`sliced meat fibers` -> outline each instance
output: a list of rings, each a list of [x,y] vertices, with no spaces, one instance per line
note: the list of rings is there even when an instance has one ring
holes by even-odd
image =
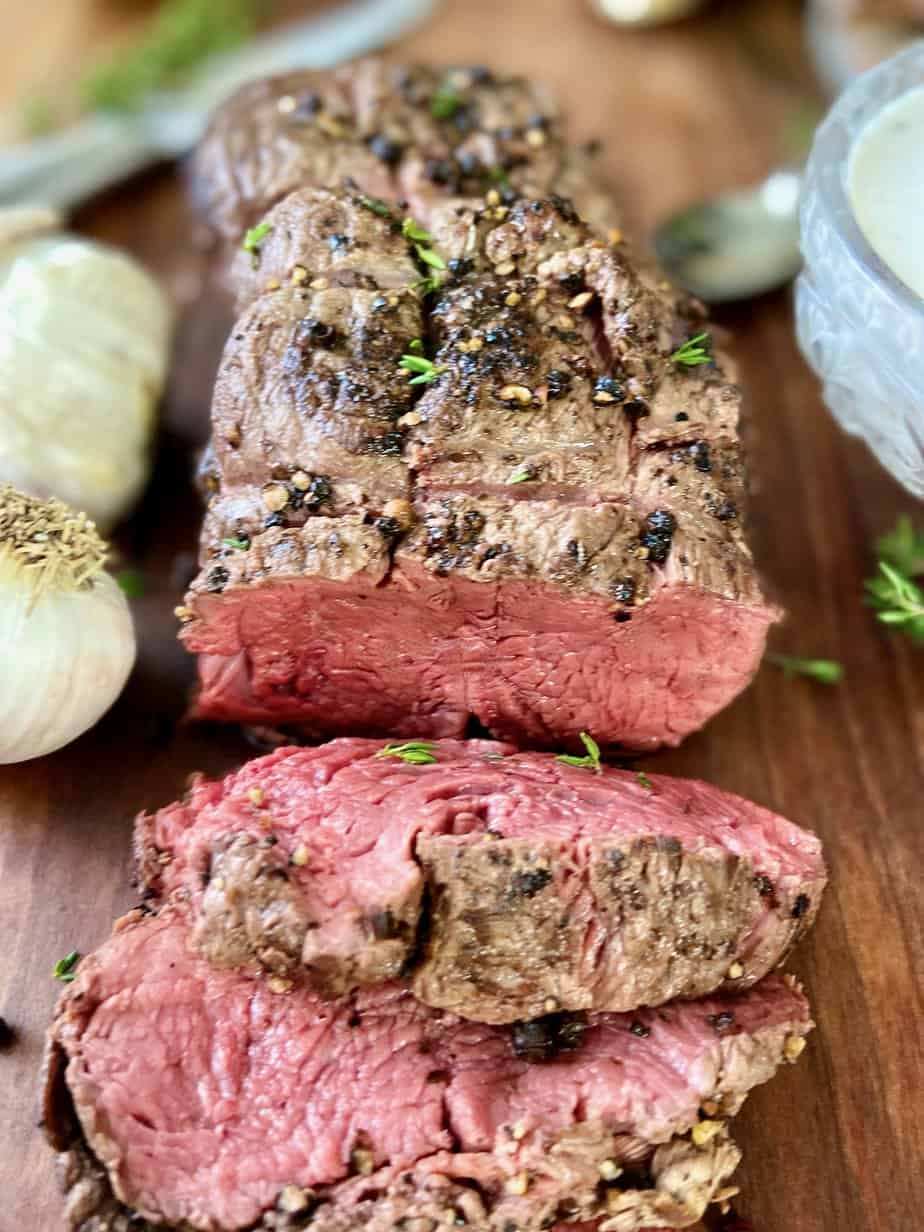
[[[624,251],[601,244],[561,198],[503,206],[445,207],[434,221],[434,241],[451,274],[422,322],[422,272],[393,212],[361,194],[301,191],[268,214],[255,270],[242,253],[237,285],[251,299],[228,342],[214,394],[212,491],[201,544],[201,572],[181,610],[185,645],[199,656],[198,716],[292,727],[313,734],[461,736],[473,716],[496,735],[542,748],[576,744],[582,730],[604,744],[644,748],[675,743],[707,721],[751,680],[776,612],[762,596],[742,529],[743,471],[737,435],[738,395],[713,364],[688,368],[672,358],[677,347],[706,328],[698,307],[638,275]],[[420,357],[428,330],[435,349],[429,383],[413,388],[399,365],[403,354]]]
[[[600,1228],[631,1232],[650,1224],[688,1227],[723,1188],[739,1157],[720,1124],[754,1085],[769,1078],[784,1058],[796,1056],[811,1025],[807,1004],[795,983],[775,976],[737,1000],[719,998],[626,1016],[593,1016],[542,1062],[525,1054],[510,1029],[472,1024],[423,1006],[394,984],[332,1003],[319,1001],[307,988],[248,972],[219,970],[189,949],[184,913],[168,908],[158,916],[128,916],[107,943],[80,964],[76,980],[62,998],[53,1031],[51,1108],[73,1107],[84,1142],[80,1146],[62,1113],[52,1113],[52,1135],[67,1154],[65,1174],[84,1180],[82,1226],[93,1227],[94,1205],[111,1224],[120,1205],[159,1226],[232,1231],[304,1224],[276,1216],[314,1210],[311,1227],[323,1232],[362,1226],[383,1231],[417,1215],[431,1216],[439,1227],[540,1229],[557,1220],[605,1219]]]
[[[193,162],[193,190],[210,223],[229,241],[238,245],[247,230],[288,193],[305,188],[338,189],[348,180],[361,192],[388,201],[407,200],[414,216],[426,225],[434,206],[448,199],[480,198],[492,187],[507,200],[558,193],[572,198],[584,216],[603,234],[617,224],[612,200],[595,169],[593,147],[581,147],[566,137],[560,110],[549,92],[519,77],[496,74],[485,69],[391,66],[368,58],[329,73],[302,71],[248,84],[218,110]]]
[[[747,988],[776,966],[815,918],[826,877],[818,839],[765,809],[700,782],[570,766],[549,755],[524,753],[488,741],[444,742],[426,747],[431,764],[409,764],[383,755],[384,743],[345,738],[316,749],[286,749],[252,762],[220,782],[198,781],[185,801],[139,818],[136,839],[141,876],[152,902],[179,895],[193,910],[195,944],[213,963],[230,966],[256,962],[284,977],[304,970],[317,991],[329,997],[406,975],[419,999],[476,1021],[511,1022],[578,1010],[626,1010],[713,991]]]

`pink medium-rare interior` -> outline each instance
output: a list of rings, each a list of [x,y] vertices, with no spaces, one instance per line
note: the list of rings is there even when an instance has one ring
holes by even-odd
[[[200,616],[184,633],[187,647],[200,655],[199,717],[297,725],[321,732],[439,737],[462,735],[471,716],[497,735],[542,748],[574,743],[581,730],[591,731],[601,744],[643,749],[676,744],[733,699],[750,680],[763,652],[772,609],[734,603],[687,585],[664,587],[625,622],[616,621],[612,604],[601,597],[524,579],[482,584],[462,578],[439,578],[407,562],[395,568],[382,586],[336,584],[312,578],[199,598]]]
[[[741,1063],[762,1082],[778,1064],[782,1032],[809,1030],[808,1007],[800,991],[776,976],[737,1000],[719,997],[621,1016],[594,1016],[580,1048],[544,1065],[530,1065],[514,1056],[508,1030],[469,1023],[427,1009],[394,985],[332,1003],[320,1001],[303,986],[281,996],[250,973],[217,970],[189,950],[185,917],[169,911],[123,928],[82,964],[58,1038],[68,1056],[67,1080],[90,1147],[109,1168],[118,1197],[143,1214],[199,1227],[245,1228],[271,1207],[283,1185],[323,1186],[347,1177],[356,1145],[371,1150],[376,1168],[424,1163],[456,1175],[513,1174],[519,1166],[515,1150],[485,1158],[505,1125],[541,1125],[549,1136],[577,1122],[592,1122],[654,1143],[690,1128],[702,1101],[721,1091],[724,1073],[742,1075]],[[726,1035],[717,1033],[710,1017],[731,1010],[735,1018]],[[628,1029],[637,1020],[648,1030],[644,1038]]]

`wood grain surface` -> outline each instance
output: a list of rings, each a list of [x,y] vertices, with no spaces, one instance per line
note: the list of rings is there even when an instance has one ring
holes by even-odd
[[[740,1209],[760,1232],[911,1232],[923,1223],[921,976],[924,803],[924,655],[874,621],[861,601],[862,581],[873,569],[872,541],[903,510],[924,517],[863,449],[837,432],[794,345],[789,294],[783,293],[719,316],[732,330],[747,396],[746,429],[755,484],[752,543],[770,588],[791,614],[773,638],[777,650],[842,660],[847,678],[838,689],[793,680],[767,664],[745,696],[681,749],[644,760],[647,768],[700,776],[778,810],[823,835],[834,878],[817,928],[793,961],[813,997],[819,1027],[802,1061],[750,1098],[736,1132],[745,1152]],[[134,602],[141,647],[138,667],[123,699],[95,731],[53,758],[0,771],[0,1012],[18,1032],[15,1046],[0,1055],[0,1232],[51,1232],[61,1224],[50,1156],[37,1129],[36,1086],[43,1031],[58,990],[49,975],[54,961],[72,948],[87,950],[104,938],[114,915],[129,905],[128,838],[133,813],[174,799],[193,770],[221,773],[253,752],[234,731],[178,725],[193,671],[175,640],[174,604],[190,571],[199,513],[188,483],[191,454],[206,429],[209,391],[225,323],[199,278],[209,260],[184,203],[181,176],[167,167],[133,182],[81,212],[79,229],[122,245],[158,271],[178,299],[181,321],[156,473],[144,506],[118,538],[122,558],[145,571],[147,594]],[[671,208],[721,185],[747,181],[790,153],[786,134],[815,89],[802,47],[799,7],[784,0],[730,0],[691,24],[655,33],[626,33],[599,22],[579,0],[447,0],[429,26],[404,42],[400,55],[483,62],[536,74],[556,87],[573,112],[576,136],[605,138],[608,163],[631,224],[642,230]],[[70,80],[84,55],[126,19],[117,0],[46,0],[26,5],[4,1],[17,35],[0,45],[0,105],[51,72]]]

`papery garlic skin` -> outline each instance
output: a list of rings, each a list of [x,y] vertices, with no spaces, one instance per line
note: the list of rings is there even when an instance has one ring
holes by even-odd
[[[92,727],[120,695],[134,664],[136,652],[135,636],[128,603],[112,576],[101,571],[80,590],[50,590],[34,596],[24,582],[23,569],[0,550],[0,765],[24,761],[58,750]]]
[[[0,210],[0,479],[39,496],[55,495],[88,514],[103,527],[111,526],[135,503],[148,476],[156,409],[166,379],[171,319],[168,301],[158,284],[130,258],[94,242],[66,234],[27,234],[20,215],[6,228]]]

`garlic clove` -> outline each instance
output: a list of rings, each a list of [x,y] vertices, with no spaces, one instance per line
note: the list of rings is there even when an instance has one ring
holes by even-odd
[[[166,379],[171,323],[171,310],[161,287],[127,255],[81,237],[47,231],[54,219],[43,211],[0,210],[0,479],[41,496],[56,495],[107,527],[117,521],[134,503],[147,480],[157,404]]]
[[[106,548],[90,521],[55,500],[43,502],[7,488],[0,488],[0,758],[1,765],[38,757],[62,747],[90,728],[118,698],[135,662],[135,636],[127,600],[112,577],[103,571]]]

